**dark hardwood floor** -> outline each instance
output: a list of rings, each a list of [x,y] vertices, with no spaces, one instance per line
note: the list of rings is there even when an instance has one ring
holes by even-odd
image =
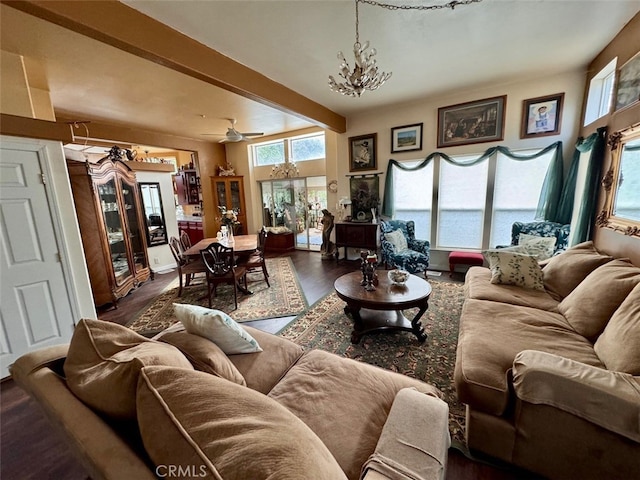
[[[8,379],[0,384],[0,477],[4,480],[41,479],[71,480],[86,479],[87,475],[82,466],[72,455],[61,438],[35,404],[12,380]],[[310,306],[318,300],[333,290],[333,283],[336,278],[357,268],[357,262],[322,261],[318,252],[295,251],[286,254],[292,258],[303,290]],[[455,449],[450,449],[447,470],[447,480],[513,480],[529,478],[525,473],[507,468],[499,468],[482,462],[472,461]],[[163,290],[176,276],[176,271],[162,275],[156,275],[155,280],[147,282],[137,290],[120,301],[118,307],[99,311],[99,319],[125,324]],[[281,327],[282,319],[251,322],[254,327],[269,331],[278,331]],[[449,281],[449,274],[443,274],[440,280]],[[455,274],[453,281],[462,279],[462,274]]]

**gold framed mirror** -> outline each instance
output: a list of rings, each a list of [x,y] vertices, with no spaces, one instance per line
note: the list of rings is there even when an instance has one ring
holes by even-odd
[[[608,142],[611,148],[611,166],[601,182],[606,194],[604,208],[599,214],[596,220],[596,225],[600,227],[609,228],[622,233],[626,235],[640,237],[640,123],[631,127],[614,133],[609,136]]]

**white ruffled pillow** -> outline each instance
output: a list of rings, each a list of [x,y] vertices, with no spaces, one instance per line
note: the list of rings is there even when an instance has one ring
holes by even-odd
[[[186,332],[206,338],[213,342],[226,354],[250,353],[263,351],[256,340],[236,322],[224,312],[195,305],[173,303],[176,318],[184,325]]]
[[[407,240],[401,230],[395,230],[384,234],[386,240],[395,246],[396,252],[402,252],[407,250],[408,248]]]

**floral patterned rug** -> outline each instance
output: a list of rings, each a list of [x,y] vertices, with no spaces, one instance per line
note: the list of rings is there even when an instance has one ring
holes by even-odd
[[[463,284],[434,280],[429,278],[433,290],[429,302],[429,308],[420,320],[428,336],[425,343],[419,343],[413,334],[406,332],[385,333],[365,335],[357,345],[350,343],[353,321],[343,311],[345,304],[334,292],[320,300],[294,322],[281,331],[281,335],[308,349],[317,348],[388,369],[426,382],[436,386],[442,391],[450,409],[450,432],[455,444],[464,445],[465,410],[463,405],[457,401],[453,379],[459,322],[463,300]],[[405,311],[407,318],[413,318],[418,309]]]
[[[232,285],[218,285],[211,307],[225,312],[238,322],[297,315],[305,311],[308,304],[298,280],[292,261],[289,257],[266,258],[271,287],[267,286],[261,271],[248,273],[248,289],[254,293],[248,296],[238,292],[238,308],[234,311],[233,290]],[[178,278],[149,306],[135,317],[127,326],[133,330],[146,336],[152,336],[176,322],[173,313],[173,303],[181,303],[208,306],[207,289],[203,275],[189,286],[183,289],[182,297],[178,297]]]

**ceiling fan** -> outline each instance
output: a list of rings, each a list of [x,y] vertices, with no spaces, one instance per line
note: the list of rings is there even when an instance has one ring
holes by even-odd
[[[261,136],[265,134],[262,132],[254,132],[250,133],[240,132],[235,129],[236,119],[230,118],[226,118],[231,122],[231,127],[227,130],[226,134],[203,134],[205,135],[224,136],[224,138],[218,142],[221,143],[232,143],[244,141],[250,141],[252,137]]]

